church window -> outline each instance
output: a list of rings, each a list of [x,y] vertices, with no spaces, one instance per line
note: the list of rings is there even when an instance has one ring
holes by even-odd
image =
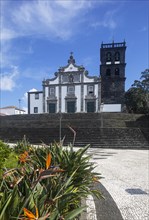
[[[120,54],[121,53],[117,52],[115,54],[115,61],[120,61]]]
[[[39,93],[35,93],[35,99],[39,99]]]
[[[109,76],[111,76],[111,69],[107,69],[106,71],[106,75]]]
[[[34,113],[38,113],[38,107],[34,107]]]
[[[119,68],[116,68],[115,71],[115,75],[119,75]]]
[[[49,91],[50,95],[50,96],[54,96],[55,94],[55,88],[53,87],[51,87]]]
[[[88,85],[88,94],[91,95],[94,93],[94,88],[91,84],[89,87]]]
[[[74,74],[74,82],[80,82],[80,75],[76,74],[75,76]]]
[[[68,94],[74,94],[75,91],[74,86],[68,86]]]
[[[109,51],[106,55],[106,60],[107,62],[111,61],[111,53]]]

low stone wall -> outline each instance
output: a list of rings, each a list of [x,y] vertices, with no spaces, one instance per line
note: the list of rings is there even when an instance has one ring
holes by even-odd
[[[13,142],[22,139],[25,134],[31,143],[37,143],[42,143],[40,142],[50,143],[54,141],[59,141],[61,135],[61,138],[65,137],[65,145],[73,141],[73,132],[69,128],[69,126],[73,128],[77,133],[76,140],[76,146],[83,146],[87,144],[91,144],[91,146],[106,147],[138,147],[142,147],[147,148],[149,141],[149,115],[143,115],[119,113],[80,113],[78,114],[43,114],[23,115],[1,116],[0,119],[0,139]]]

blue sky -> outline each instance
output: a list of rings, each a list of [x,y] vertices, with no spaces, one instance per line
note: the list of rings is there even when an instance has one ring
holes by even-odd
[[[1,93],[1,107],[12,105],[19,106],[19,99],[21,99],[21,108],[27,109],[27,92],[33,89],[42,90],[42,79],[53,77],[58,68],[66,65],[71,51],[73,51],[76,64],[84,66],[89,72],[89,75],[99,75],[100,55],[100,48],[101,42],[110,43],[114,40],[116,42],[121,42],[125,39],[127,47],[126,54],[126,90],[128,90],[134,81],[140,78],[140,73],[149,67],[149,2],[141,0],[121,1],[107,0],[29,0],[1,0],[1,21],[0,25],[1,29],[1,75],[0,79]]]

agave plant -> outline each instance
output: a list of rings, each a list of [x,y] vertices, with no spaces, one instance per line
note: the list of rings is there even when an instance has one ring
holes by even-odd
[[[55,143],[54,145],[39,148],[26,151],[19,156],[20,167],[9,170],[4,173],[0,188],[0,220],[17,219],[36,219],[43,220],[41,219],[60,220],[75,219],[84,209],[84,207],[80,207],[81,199],[86,197],[89,194],[94,194],[99,197],[101,192],[97,191],[91,190],[91,185],[100,179],[100,175],[93,172],[94,166],[89,161],[89,156],[85,156],[85,153],[89,146],[88,146],[75,152],[72,146],[65,148]]]

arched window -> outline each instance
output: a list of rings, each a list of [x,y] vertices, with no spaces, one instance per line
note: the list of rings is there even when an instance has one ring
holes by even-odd
[[[109,51],[106,55],[106,60],[107,62],[111,61],[111,53]]]
[[[117,52],[115,54],[115,61],[120,61],[120,54],[121,53]]]
[[[106,76],[111,76],[111,69],[107,69],[106,72]]]
[[[115,75],[119,75],[119,68],[116,68],[115,71]]]

